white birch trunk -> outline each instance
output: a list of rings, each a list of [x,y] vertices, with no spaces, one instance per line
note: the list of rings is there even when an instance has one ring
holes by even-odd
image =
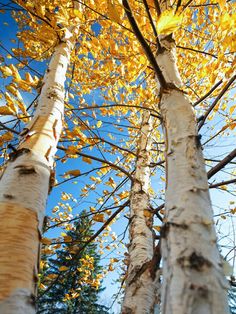
[[[75,39],[72,35],[56,47],[45,75],[35,115],[27,127],[23,130],[20,144],[8,162],[0,180],[0,212],[1,218],[0,241],[0,314],[28,314],[35,313],[35,297],[37,281],[40,240],[46,202],[53,178],[53,159],[62,128],[64,109],[64,85],[71,52],[73,48]],[[74,32],[78,33],[78,28],[74,28]]]
[[[195,116],[190,102],[181,88],[182,83],[177,68],[175,58],[175,45],[173,41],[166,38],[160,42],[165,48],[157,55],[157,62],[160,67],[169,86],[168,90],[163,90],[160,107],[166,138],[166,195],[165,206],[166,214],[162,234],[163,279],[162,290],[162,314],[221,314],[228,313],[226,290],[226,281],[223,274],[221,260],[217,247],[213,218],[213,213],[208,190],[208,182],[203,160],[201,147],[197,132],[197,126]]]
[[[157,271],[152,268],[152,261],[154,254],[154,240],[152,230],[152,214],[150,206],[150,198],[148,189],[150,185],[150,157],[151,139],[150,135],[152,130],[152,125],[149,112],[145,111],[143,115],[139,145],[137,152],[136,168],[131,189],[130,204],[130,228],[129,261],[128,272],[126,280],[125,294],[122,309],[122,314],[149,314],[154,313],[154,308],[156,300],[159,277],[156,273]]]

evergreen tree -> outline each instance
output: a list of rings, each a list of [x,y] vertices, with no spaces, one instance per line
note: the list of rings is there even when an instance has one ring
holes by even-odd
[[[42,267],[38,303],[38,314],[74,314],[78,313],[83,314],[104,314],[108,313],[108,308],[98,303],[99,292],[103,290],[100,286],[100,280],[102,277],[102,267],[99,265],[100,257],[96,251],[97,244],[89,243],[84,249],[80,251],[86,241],[92,236],[93,232],[91,228],[91,222],[86,216],[84,211],[80,216],[79,220],[75,224],[73,230],[68,231],[64,237],[63,247],[56,251],[56,256],[49,258],[44,254],[41,261]]]
[[[232,285],[228,293],[229,298],[229,302],[230,312],[232,314],[236,314],[236,286]]]

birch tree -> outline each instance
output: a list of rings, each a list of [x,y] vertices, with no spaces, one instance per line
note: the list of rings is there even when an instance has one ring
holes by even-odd
[[[141,124],[140,133],[140,137],[137,149],[137,157],[134,175],[130,193],[130,225],[129,262],[126,280],[126,286],[124,299],[122,313],[150,313],[154,311],[155,304],[157,303],[159,284],[159,275],[158,260],[160,257],[159,246],[155,247],[155,237],[152,230],[153,222],[153,214],[151,206],[150,188],[150,170],[152,138],[151,139],[152,123],[150,112],[144,111]]]
[[[228,313],[226,298],[226,283],[222,269],[222,262],[216,244],[216,238],[214,229],[213,214],[209,195],[207,177],[203,160],[196,119],[189,99],[183,90],[183,84],[181,80],[176,62],[175,51],[176,44],[172,34],[178,23],[178,15],[164,10],[170,6],[167,2],[165,8],[156,2],[155,13],[160,16],[155,29],[147,2],[144,2],[157,42],[156,49],[154,53],[141,33],[134,17],[133,12],[127,0],[123,0],[123,4],[130,23],[152,66],[155,70],[157,81],[160,86],[160,99],[159,106],[165,132],[166,152],[166,171],[165,222],[161,230],[162,244],[163,270],[162,297],[162,313]],[[174,11],[177,12],[181,5],[180,1]],[[168,25],[168,18],[173,20]],[[140,313],[148,312],[140,309]],[[129,313],[136,313],[130,309]]]
[[[36,111],[34,116],[21,133],[20,143],[16,150],[11,154],[10,159],[7,163],[1,177],[0,187],[1,193],[1,212],[2,222],[0,250],[1,254],[0,295],[1,300],[0,307],[0,313],[34,313],[35,298],[38,269],[39,253],[39,243],[42,228],[47,197],[52,186],[54,173],[53,158],[55,154],[57,143],[61,133],[64,113],[64,85],[71,52],[74,47],[79,30],[79,22],[64,29],[57,44],[54,48],[48,68],[42,82],[41,90]],[[36,13],[43,15],[43,7],[33,2],[26,4],[22,1],[18,1],[26,10],[36,9]],[[17,77],[17,70],[13,67],[13,76]]]

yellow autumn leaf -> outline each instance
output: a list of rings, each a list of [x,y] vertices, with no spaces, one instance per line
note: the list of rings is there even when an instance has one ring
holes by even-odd
[[[90,164],[92,164],[92,160],[90,158],[86,157],[82,157],[82,160],[87,163]]]
[[[232,215],[233,214],[236,214],[236,206],[235,208],[231,210]]]
[[[0,115],[15,115],[15,113],[10,107],[6,106],[1,106],[0,109]]]
[[[117,194],[121,200],[122,199],[123,199],[129,196],[129,191],[124,191],[118,194]]]
[[[16,90],[15,86],[11,84],[9,85],[7,85],[6,88],[10,93],[17,97],[17,94],[18,90]]]
[[[159,232],[161,231],[161,226],[153,226],[153,230],[154,229]]]
[[[145,209],[143,212],[144,216],[148,218],[151,218],[153,215],[153,213],[148,210]]]
[[[75,146],[68,146],[66,150],[66,153],[70,155],[76,155],[78,151],[78,148]]]
[[[27,111],[25,106],[22,101],[17,101],[17,104],[19,108],[26,117],[27,115]]]
[[[114,269],[114,267],[111,263],[108,268],[109,271],[113,271]]]
[[[160,16],[157,22],[157,33],[163,35],[167,35],[172,33],[180,27],[182,16],[178,15],[175,15],[173,10],[165,10]]]
[[[227,185],[222,185],[220,188],[223,190],[227,190]]]
[[[46,286],[41,283],[40,282],[39,288],[45,290],[46,288]]]
[[[13,72],[12,71],[9,67],[5,66],[1,66],[3,67],[0,67],[0,69],[4,77],[6,77],[11,76]]]
[[[224,30],[230,30],[230,29],[235,27],[236,19],[236,14],[232,14],[232,15],[227,12],[223,13],[220,19],[220,25],[223,31]]]
[[[233,130],[236,126],[236,123],[230,123],[229,128],[231,129],[229,130]]]
[[[66,235],[62,238],[64,238],[64,242],[72,242],[72,240],[73,240],[71,236]]]
[[[77,17],[81,19],[83,18],[83,14],[81,10],[75,9],[73,9],[73,14]]]
[[[226,4],[226,0],[218,0],[218,4],[219,4],[221,10],[223,11],[224,8]]]
[[[9,141],[13,139],[14,136],[13,135],[11,132],[7,132],[1,136],[1,141],[5,141],[3,142],[8,141]]]
[[[113,2],[114,1],[108,0],[107,11],[108,9],[108,17],[113,21],[117,23],[121,23],[121,20],[119,15]]]
[[[68,200],[72,197],[67,193],[63,192],[61,194],[61,199],[64,200]]]
[[[25,75],[25,81],[31,85],[35,83],[30,73],[26,72]]]
[[[48,274],[46,278],[49,279],[54,279],[58,277],[58,275],[56,274]]]
[[[92,219],[95,221],[100,222],[104,222],[105,221],[104,216],[104,215],[105,214],[102,213],[94,215]]]
[[[105,184],[113,188],[117,187],[116,186],[116,184],[113,178],[111,176],[109,179]]]
[[[96,208],[91,206],[90,209],[91,212],[96,212]]]
[[[59,271],[65,271],[69,269],[67,266],[61,266],[59,269]]]
[[[232,114],[233,114],[234,110],[236,109],[236,105],[232,106],[231,106],[229,110],[229,113]]]
[[[64,176],[68,176],[66,175],[73,176],[79,176],[81,172],[79,171],[81,170],[74,169],[76,170],[71,170],[64,173]]]
[[[102,121],[98,121],[96,125],[98,129],[99,128],[102,126]]]
[[[42,244],[49,245],[52,243],[52,240],[48,238],[42,238],[41,241]]]
[[[12,72],[14,79],[15,82],[20,82],[22,80],[17,68],[16,69],[15,65],[12,64],[10,65],[9,66],[12,71]]]

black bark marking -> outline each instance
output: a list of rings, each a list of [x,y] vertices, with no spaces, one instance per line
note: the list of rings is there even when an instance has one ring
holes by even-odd
[[[171,222],[167,222],[166,224],[165,222],[161,228],[160,235],[161,238],[167,238],[167,236],[169,232],[171,226],[178,228],[180,228],[184,230],[187,230],[188,229],[188,225],[184,224],[178,224]]]
[[[48,195],[52,190],[52,189],[55,185],[56,181],[56,177],[55,170],[51,170],[49,181],[49,186]]]
[[[203,149],[201,143],[201,141],[202,135],[200,134],[195,137],[196,145],[197,149]]]
[[[160,268],[161,254],[161,250],[160,241],[157,246],[154,249],[153,257],[149,265],[150,271],[150,275],[153,281],[154,281],[156,277],[156,273],[159,268]]]
[[[19,172],[18,170],[19,175],[26,175],[37,174],[37,173],[34,167],[30,166],[18,165],[20,166],[16,166],[15,168],[19,168]]]
[[[10,194],[3,194],[3,197],[10,200],[10,199],[14,199],[14,196]]]
[[[202,270],[204,266],[209,267],[211,266],[211,262],[204,258],[203,256],[199,255],[195,252],[194,252],[190,255],[189,260],[191,269],[192,268],[198,271],[200,271]]]
[[[28,154],[30,151],[31,150],[27,148],[23,148],[18,150],[12,152],[12,153],[9,154],[9,157],[11,162],[14,161],[20,156],[24,154]]]
[[[207,268],[211,266],[212,264],[209,260],[205,259],[202,255],[198,254],[195,252],[194,252],[189,256],[185,256],[178,258],[178,260],[179,264],[183,267],[188,267],[195,270],[199,272],[203,270],[204,267]]]
[[[122,314],[135,314],[131,308],[125,307],[122,312]]]
[[[28,303],[35,307],[36,307],[36,296],[33,294],[31,294],[28,298]]]
[[[190,288],[190,290],[197,291],[200,296],[204,298],[207,298],[208,296],[208,288],[205,286],[201,286],[191,283]]]

